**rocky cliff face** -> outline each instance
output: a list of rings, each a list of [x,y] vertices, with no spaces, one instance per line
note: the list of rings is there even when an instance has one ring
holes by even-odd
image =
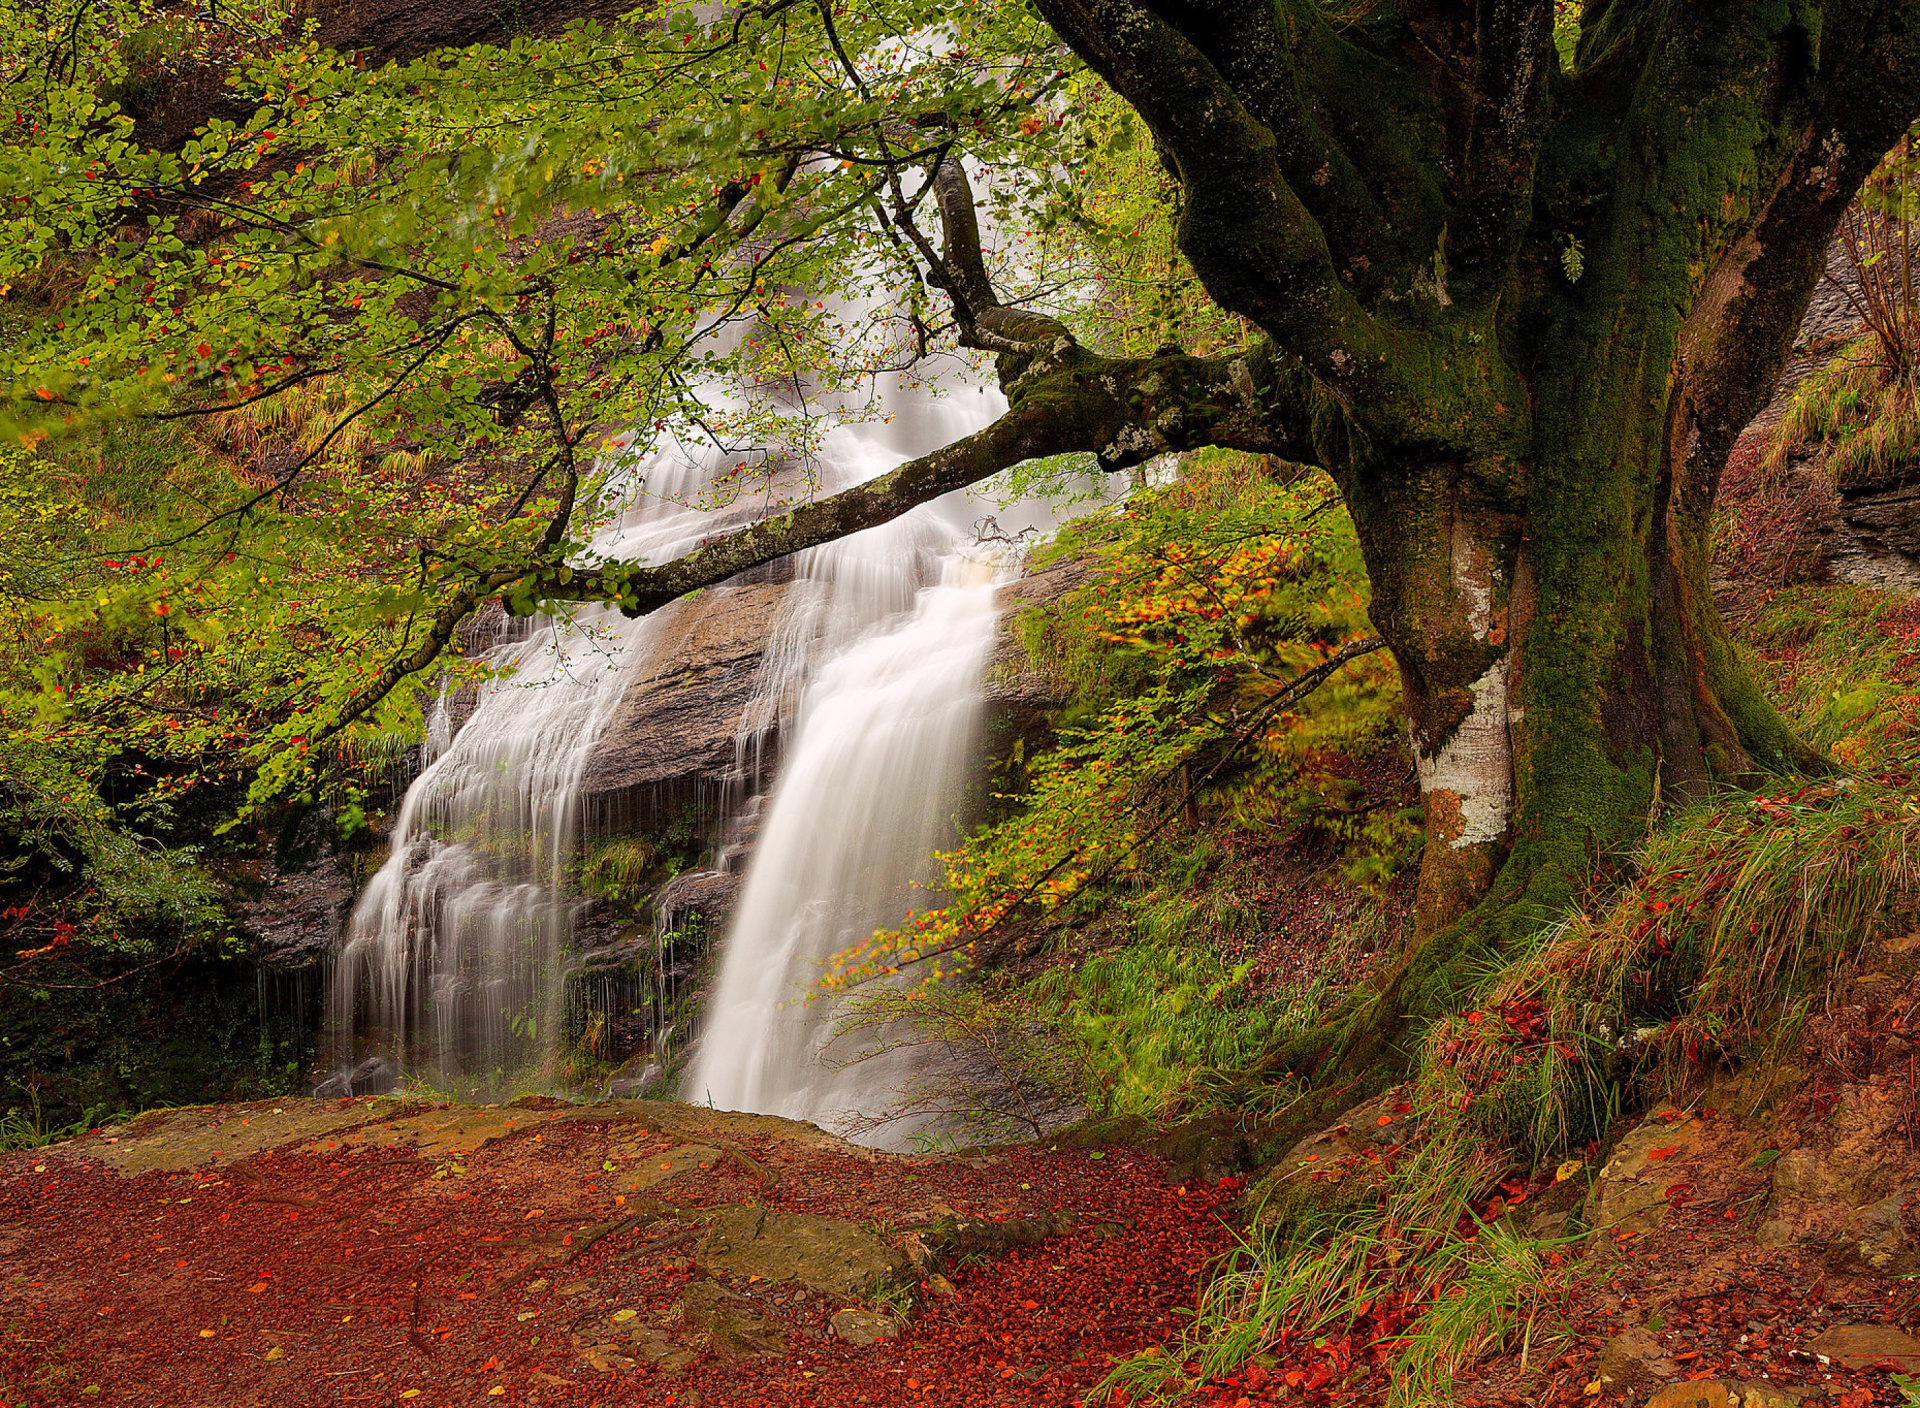
[[[690,807],[716,802],[736,777],[738,740],[765,727],[754,715],[768,649],[788,583],[759,581],[706,592],[681,608],[673,633],[625,695],[582,779],[582,802],[589,829],[649,830]]]
[[[1784,500],[1797,520],[1796,559],[1817,575],[1858,585],[1920,592],[1920,462],[1887,464],[1869,476],[1836,485],[1820,455],[1799,454],[1786,463]],[[1841,245],[1837,242],[1829,252],[1827,277],[1816,288],[1773,399],[1746,431],[1755,444],[1771,438],[1796,387],[1862,333],[1862,321],[1851,293],[1852,271]],[[1737,501],[1740,487],[1737,478],[1729,486]]]

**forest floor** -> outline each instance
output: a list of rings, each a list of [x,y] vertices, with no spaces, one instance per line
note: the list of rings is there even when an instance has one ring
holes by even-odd
[[[515,1403],[550,1405],[1026,1405],[1074,1403],[1113,1359],[1169,1338],[1206,1265],[1232,1240],[1221,1212],[1240,1186],[1169,1181],[1165,1165],[1139,1152],[1025,1147],[970,1158],[877,1155],[791,1122],[654,1103],[451,1108],[383,1100],[284,1100],[163,1112],[0,1161],[0,1404],[329,1405]]]

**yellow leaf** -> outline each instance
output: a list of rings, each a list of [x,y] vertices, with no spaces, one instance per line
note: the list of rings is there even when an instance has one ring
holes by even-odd
[[[1586,1167],[1583,1160],[1574,1159],[1564,1162],[1556,1168],[1555,1183],[1563,1182],[1579,1173]]]

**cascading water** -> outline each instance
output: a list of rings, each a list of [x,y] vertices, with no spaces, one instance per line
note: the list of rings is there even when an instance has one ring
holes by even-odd
[[[995,635],[997,570],[973,541],[982,502],[962,493],[929,505],[892,524],[803,555],[794,621],[809,620],[814,668],[787,729],[783,764],[746,869],[744,886],[721,950],[721,965],[697,1059],[682,1093],[696,1103],[839,1123],[880,1110],[893,1096],[888,1068],[825,1059],[834,1028],[834,1004],[804,1001],[832,955],[880,927],[904,920],[921,901],[934,849],[955,837],[953,808],[977,732],[983,667]],[[956,410],[998,411],[997,397],[914,406],[894,423],[893,446],[869,441],[860,447],[882,470],[915,442],[939,444],[973,427],[956,423]],[[789,685],[776,670],[765,683],[771,699]]]
[[[787,762],[747,865],[740,914],[723,945],[723,969],[690,1095],[712,1103],[820,1117],[863,1101],[813,1061],[831,1012],[797,1004],[828,954],[876,926],[906,917],[933,848],[953,834],[949,807],[975,731],[981,668],[994,631],[993,576],[969,530],[988,506],[962,493],[923,507],[892,523],[800,555],[764,664],[743,754],[777,730]],[[494,675],[459,728],[441,713],[429,733],[429,761],[403,799],[388,859],[359,900],[336,964],[329,1002],[333,1092],[377,1087],[396,1066],[440,1089],[477,1096],[551,1085],[569,938],[580,903],[567,873],[576,853],[581,774],[624,692],[675,637],[675,608],[634,621],[594,608],[551,622],[488,656]],[[812,465],[821,492],[858,482],[979,427],[1005,408],[997,394],[970,387],[943,398],[903,384],[890,389],[885,419],[839,427],[825,436]],[[716,468],[676,453],[636,465],[625,479],[633,503],[596,541],[598,551],[657,562],[755,514],[743,499],[720,511],[699,503]]]
[[[450,730],[444,699],[428,738],[430,759],[405,796],[392,836],[390,856],[358,900],[334,968],[327,1012],[333,1072],[321,1089],[343,1092],[385,1084],[396,1065],[440,1088],[474,1095],[551,1082],[544,1064],[558,1026],[563,954],[576,906],[566,881],[578,829],[578,788],[583,768],[622,694],[674,631],[674,607],[634,621],[591,607],[565,619],[547,620],[525,639],[500,646],[487,656],[494,673],[462,727]],[[657,561],[685,552],[707,535],[738,523],[743,511],[702,507],[712,466],[678,453],[637,464],[608,489],[629,499],[628,508],[595,539],[600,551]]]

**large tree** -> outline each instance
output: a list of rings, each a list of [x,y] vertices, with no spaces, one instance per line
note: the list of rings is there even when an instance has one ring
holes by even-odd
[[[42,301],[12,353],[8,424],[31,441],[109,415],[214,415],[327,385],[339,426],[195,537],[230,552],[236,525],[288,506],[347,429],[497,466],[457,538],[391,554],[378,578],[390,657],[373,675],[289,693],[283,741],[368,728],[404,679],[430,667],[478,605],[605,601],[635,613],[1033,459],[1080,452],[1117,471],[1168,451],[1222,445],[1325,468],[1346,498],[1373,582],[1373,618],[1403,674],[1426,814],[1417,942],[1387,1009],[1428,1010],[1448,991],[1454,959],[1565,905],[1595,855],[1634,842],[1663,804],[1760,771],[1817,766],[1739,664],[1707,588],[1708,540],[1717,482],[1732,441],[1770,394],[1844,208],[1879,158],[1920,114],[1920,5],[1894,0],[1476,0],[1056,0],[959,6],[932,0],[766,0],[722,13],[653,6],[621,22],[502,37],[389,65],[345,9],[310,43],[281,15],[163,32],[144,11],[13,1],[2,281],[33,287]],[[693,373],[815,377],[848,392],[892,357],[912,362],[956,345],[994,355],[1009,409],[991,426],[859,488],[799,503],[666,565],[595,560],[580,543],[595,428],[618,425],[789,450],[813,432],[792,414],[715,426]],[[980,204],[1033,223],[1071,195],[1082,111],[1107,89],[1132,108],[1174,184],[1179,248],[1212,299],[1249,333],[1240,349],[1112,357],[1055,270],[981,235]],[[189,91],[215,74],[224,97],[190,141],[138,110],[143,93]],[[884,295],[891,313],[849,326],[818,294]]]

